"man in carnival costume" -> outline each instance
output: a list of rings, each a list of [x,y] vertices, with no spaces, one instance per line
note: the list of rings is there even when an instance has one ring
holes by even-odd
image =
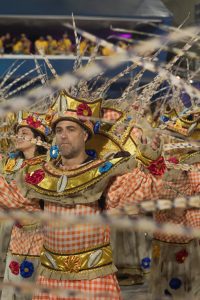
[[[138,163],[141,159],[141,151],[136,152],[134,156],[126,157],[119,155],[108,160],[102,159],[101,152],[105,153],[108,149],[123,150],[110,134],[102,130],[98,122],[93,124],[91,119],[101,119],[101,99],[90,102],[61,93],[57,104],[51,112],[51,124],[61,156],[47,163],[30,166],[26,166],[18,175],[17,183],[19,190],[15,189],[15,197],[13,197],[12,188],[2,180],[0,181],[2,192],[0,199],[1,205],[8,206],[11,200],[14,206],[20,208],[34,207],[35,199],[44,199],[44,210],[66,216],[71,215],[81,216],[90,215],[99,215],[104,209],[111,213],[117,208],[122,208],[126,205],[149,199],[158,199],[162,197],[171,198],[175,196],[177,188],[185,188],[186,176],[180,177],[175,184],[166,183],[160,178],[156,178],[147,172],[143,172]],[[90,299],[121,299],[119,287],[115,275],[116,269],[113,263],[110,242],[110,227],[103,225],[83,225],[79,224],[63,228],[54,227],[48,224],[46,230],[41,258],[41,265],[37,282],[46,287],[61,288],[66,290],[73,290],[78,293],[83,292],[81,299],[88,299],[83,293],[90,293]],[[57,297],[50,293],[44,292],[34,296],[33,300],[52,299],[66,299],[77,298],[68,296]],[[86,147],[96,146],[97,159],[91,158],[84,152]],[[130,144],[131,136],[125,129],[124,144]],[[147,154],[152,146],[146,147],[145,162],[149,161]],[[52,157],[56,157],[57,147],[52,148]],[[155,160],[158,156],[158,151],[153,151]],[[110,132],[115,132],[113,127]],[[120,175],[127,172],[131,172],[124,175]]]
[[[17,120],[14,126],[14,133],[16,134],[15,141],[15,146],[16,152],[9,153],[9,157],[4,157],[2,165],[3,167],[2,172],[5,178],[10,185],[14,187],[15,185],[14,178],[19,170],[28,165],[33,165],[46,161],[46,155],[47,149],[43,146],[47,146],[47,138],[50,133],[50,128],[47,126],[44,115],[24,112],[19,112]],[[35,279],[36,272],[39,262],[39,257],[43,242],[43,233],[39,223],[32,220],[27,220],[27,219],[16,223],[12,228],[9,249],[6,260],[6,268],[4,276],[4,282],[8,281],[13,282],[25,280],[26,281],[34,281]],[[11,300],[18,299],[31,299],[31,296],[23,296],[10,287],[3,289],[1,299],[7,299]],[[3,225],[1,232],[2,246],[7,248],[6,240],[10,235],[10,229],[4,226]],[[42,202],[35,204],[35,209],[41,210]]]

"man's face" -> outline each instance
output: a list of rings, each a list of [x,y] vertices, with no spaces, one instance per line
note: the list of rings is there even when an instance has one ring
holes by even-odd
[[[18,136],[16,140],[15,139],[15,144],[16,150],[22,151],[22,152],[28,149],[35,147],[36,146],[29,141],[34,138],[34,135],[31,129],[27,127],[20,127],[17,133]]]
[[[85,143],[88,137],[87,133],[80,125],[75,122],[66,120],[65,120],[58,122],[55,129],[56,143],[58,145],[61,156],[62,156],[68,159],[77,157],[85,148]]]

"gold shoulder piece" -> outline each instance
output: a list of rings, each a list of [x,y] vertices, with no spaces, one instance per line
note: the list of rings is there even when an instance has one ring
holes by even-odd
[[[130,158],[116,158],[108,161],[100,161],[102,160],[93,161],[87,164],[73,170],[65,171],[55,167],[53,162],[44,163],[42,166],[41,164],[35,165],[27,166],[25,170],[25,177],[24,179],[27,186],[32,189],[39,193],[55,197],[65,197],[69,195],[75,194],[81,191],[85,190],[103,179],[110,176],[110,175],[117,166]],[[59,179],[63,176],[65,176],[67,180],[66,181],[67,183],[65,188],[62,192],[58,192]]]

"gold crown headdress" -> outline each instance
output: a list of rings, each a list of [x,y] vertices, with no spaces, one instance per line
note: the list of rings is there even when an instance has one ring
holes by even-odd
[[[78,123],[87,130],[90,136],[94,133],[94,128],[95,120],[101,118],[101,109],[102,99],[97,100],[92,102],[90,102],[85,99],[81,99],[75,98],[70,96],[66,91],[62,90],[59,94],[54,103],[47,114],[47,118],[51,118],[50,124],[53,130],[55,126],[59,121],[67,119]]]
[[[48,125],[46,120],[46,116],[44,114],[32,113],[34,112],[19,111],[18,114],[16,122],[14,126],[15,133],[20,127],[28,127],[33,129],[44,136],[46,141],[51,132],[51,128]]]
[[[197,109],[187,110],[178,113],[175,109],[171,109],[166,111],[161,117],[161,121],[166,124],[166,129],[178,133],[180,136],[189,137],[195,140],[198,139],[199,141],[200,137],[200,108],[195,108]]]

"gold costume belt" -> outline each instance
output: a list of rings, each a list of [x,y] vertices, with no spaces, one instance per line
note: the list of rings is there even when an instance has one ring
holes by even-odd
[[[84,270],[90,270],[98,268],[104,266],[112,264],[112,254],[111,245],[107,244],[91,250],[77,253],[78,254],[60,254],[54,253],[45,248],[44,247],[41,253],[41,264],[46,267],[52,270],[58,271],[69,272],[73,272],[77,273]]]

